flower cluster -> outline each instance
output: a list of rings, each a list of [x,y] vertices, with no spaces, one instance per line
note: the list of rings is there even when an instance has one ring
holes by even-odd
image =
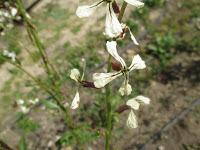
[[[33,101],[32,99],[28,100],[28,102],[26,102],[22,99],[20,99],[16,100],[16,103],[18,107],[19,107],[21,112],[24,114],[26,114],[30,112],[30,107],[37,104],[39,101],[38,97],[37,99],[36,97]]]
[[[3,56],[10,58],[12,62],[15,62],[16,60],[16,53],[15,52],[11,52],[7,50],[3,50]]]
[[[127,65],[123,58],[119,55],[117,48],[117,39],[122,38],[125,36],[127,30],[129,32],[130,36],[130,37],[135,45],[139,45],[139,44],[128,26],[122,23],[118,20],[117,15],[113,7],[113,4],[117,5],[115,1],[113,0],[102,0],[100,1],[93,3],[95,4],[89,5],[79,6],[76,11],[77,16],[81,18],[86,17],[88,17],[93,14],[98,7],[104,3],[106,3],[106,13],[105,30],[104,35],[109,39],[106,43],[106,49],[110,56],[112,56],[116,61],[120,63],[121,66],[119,70],[114,72],[98,73],[94,73],[93,76],[94,86],[97,88],[102,88],[112,81],[116,79],[121,76],[123,76],[124,80],[120,88],[119,87],[119,92],[122,96],[126,95],[130,95],[132,91],[132,87],[129,83],[129,74],[134,70],[138,70],[146,68],[146,64],[145,63],[142,59],[139,54],[136,55],[132,57],[132,63],[129,65]],[[138,125],[136,117],[133,110],[138,110],[141,103],[145,104],[149,104],[150,103],[150,99],[146,97],[140,95],[127,101],[126,105],[131,109],[127,121],[127,126],[131,128],[136,128]],[[70,77],[77,82],[81,83],[81,78],[80,73],[78,69],[72,69]],[[71,108],[76,109],[79,105],[80,99],[78,89],[72,103]],[[125,2],[134,6],[138,8],[143,6],[145,4],[140,1],[136,0],[125,0]]]
[[[13,22],[14,20],[19,21],[22,19],[21,16],[18,15],[18,13],[17,9],[13,6],[11,6],[11,4],[7,2],[4,2],[3,6],[4,7],[0,8],[0,34],[3,35],[5,34],[4,31],[6,28],[13,28]]]

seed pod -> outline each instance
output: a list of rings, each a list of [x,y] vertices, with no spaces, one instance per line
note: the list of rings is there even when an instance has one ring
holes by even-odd
[[[119,114],[129,109],[130,107],[126,105],[123,105],[119,107],[118,108],[115,112],[119,113]]]
[[[87,81],[81,81],[81,83],[83,87],[92,88],[96,88],[93,82]]]
[[[120,71],[122,69],[122,65],[121,64],[112,62],[112,69],[116,71]]]
[[[114,2],[113,0],[112,7],[113,9],[116,14],[120,13],[120,10],[118,5],[115,0]]]

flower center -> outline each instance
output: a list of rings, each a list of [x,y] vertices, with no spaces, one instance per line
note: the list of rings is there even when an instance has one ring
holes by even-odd
[[[123,68],[121,71],[121,73],[125,76],[127,73],[128,72],[130,71],[129,68]]]

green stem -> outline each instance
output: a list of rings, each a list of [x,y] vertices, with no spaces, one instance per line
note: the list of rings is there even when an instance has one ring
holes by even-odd
[[[111,90],[109,85],[107,85],[106,88],[106,98],[105,96],[106,104],[106,131],[105,146],[105,150],[110,150],[111,148],[111,144],[112,128],[112,105],[110,96]],[[127,3],[124,1],[121,8],[120,13],[118,17],[119,22],[121,22],[124,15],[125,10],[127,6]],[[111,55],[109,55],[107,63],[108,64],[107,71],[108,72],[112,71],[111,70]]]
[[[105,144],[105,148],[106,150],[110,150],[110,146],[111,142],[110,142],[112,130],[112,108],[110,98],[110,87],[108,84],[106,87],[106,99],[105,97],[106,103],[106,133]],[[108,59],[108,63],[107,72],[110,72],[111,68],[111,55],[109,55]]]
[[[31,40],[36,47],[37,47],[43,62],[44,66],[44,68],[52,85],[52,87],[47,85],[42,84],[40,81],[25,70],[20,66],[18,65],[17,67],[27,74],[30,77],[41,87],[54,98],[54,99],[64,113],[65,114],[65,118],[68,124],[69,128],[73,128],[73,124],[72,121],[70,113],[69,115],[69,110],[64,107],[60,101],[61,100],[63,99],[63,95],[60,92],[60,86],[56,84],[57,79],[61,79],[61,77],[54,67],[50,62],[46,53],[44,46],[39,37],[34,25],[32,23],[30,19],[30,18],[27,17],[27,14],[23,4],[22,0],[18,0],[16,1],[18,9],[20,13],[23,17],[26,27],[28,34]],[[55,95],[56,93],[56,97]],[[49,90],[50,89],[52,90]]]
[[[69,128],[73,128],[73,126],[74,126],[70,115],[69,114],[68,110],[60,103],[60,98],[62,98],[58,95],[60,94],[56,95],[50,90],[51,89],[35,77],[30,73],[20,66],[20,65],[10,62],[10,63],[16,67],[20,70],[22,71],[30,77],[39,87],[45,91],[50,95],[54,98],[53,99],[60,108],[66,115],[66,117],[65,118],[68,124]],[[54,90],[53,88],[52,90]]]
[[[17,0],[17,5],[20,12],[23,17],[26,27],[28,34],[31,40],[38,49],[39,52],[43,62],[44,66],[46,72],[50,78],[52,83],[54,82],[53,76],[52,72],[53,73],[57,76],[55,77],[60,77],[59,73],[58,73],[54,67],[50,62],[46,53],[44,46],[39,38],[39,37],[34,25],[31,22],[30,18],[27,17],[27,14],[25,9],[21,0]]]
[[[121,22],[125,12],[126,6],[127,8],[127,3],[124,1],[120,10],[120,13],[118,17],[119,22]]]

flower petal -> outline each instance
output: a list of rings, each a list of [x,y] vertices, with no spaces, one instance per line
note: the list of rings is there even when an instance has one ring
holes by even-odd
[[[11,7],[11,14],[13,17],[16,16],[17,12],[17,9],[13,7]]]
[[[137,110],[138,110],[140,105],[136,100],[135,98],[131,98],[133,99],[129,99],[126,103],[126,105],[131,107],[132,109]]]
[[[138,101],[144,102],[142,103],[146,104],[150,104],[150,99],[147,97],[140,95],[134,98]]]
[[[18,105],[23,105],[25,103],[24,100],[20,99],[16,101]]]
[[[108,3],[107,6],[106,16],[105,29],[105,33],[108,37],[113,38],[119,36],[122,32],[122,28],[120,23],[117,18],[116,14],[115,14],[113,9],[110,3]]]
[[[70,74],[70,78],[76,81],[77,83],[79,81],[80,77],[80,73],[78,69],[74,68],[75,69],[72,69]]]
[[[129,128],[137,128],[138,126],[138,124],[136,116],[133,111],[132,109],[130,112],[126,123]]]
[[[77,91],[75,96],[73,100],[70,108],[73,109],[77,109],[79,107],[80,99],[79,92]]]
[[[135,55],[133,58],[131,65],[129,67],[130,71],[134,70],[135,69],[142,69],[146,68],[145,62],[143,61],[139,55]]]
[[[144,3],[138,0],[125,0],[126,2],[139,8],[144,6]]]
[[[135,45],[139,45],[139,44],[131,31],[129,27],[128,28],[129,32],[132,40]]]
[[[120,88],[119,91],[120,92],[122,96],[127,95],[127,96],[131,94],[132,90],[132,89],[131,85],[127,82],[125,81]]]
[[[99,2],[95,2],[95,3],[91,5],[87,5],[79,6],[76,11],[76,15],[81,18],[88,17],[93,14],[93,13],[96,9],[102,2],[103,1]]]
[[[21,106],[20,108],[22,113],[25,114],[26,114],[31,110],[29,108],[25,106]]]
[[[103,87],[110,82],[115,79],[119,76],[123,74],[120,72],[116,72],[114,73],[94,73],[93,76],[94,84],[96,88],[101,88]]]
[[[119,55],[117,51],[116,45],[117,47],[117,43],[118,42],[114,41],[109,42],[111,41],[107,41],[106,46],[109,53],[119,62],[120,62],[123,68],[127,66],[126,65],[124,61]]]

